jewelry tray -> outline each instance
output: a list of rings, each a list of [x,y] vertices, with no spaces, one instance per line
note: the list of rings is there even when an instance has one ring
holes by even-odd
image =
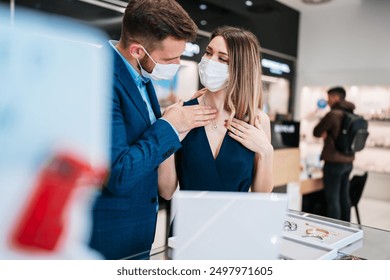
[[[295,260],[328,260],[335,259],[338,254],[337,249],[330,248],[321,244],[310,244],[304,241],[294,239],[284,236],[281,243],[280,250],[280,256],[282,259]]]
[[[293,222],[297,224],[297,229],[293,231],[284,231],[282,236],[310,244],[324,246],[333,249],[340,249],[345,247],[363,238],[363,232],[362,230],[349,227],[308,217],[291,213],[287,213],[286,219],[290,222]],[[322,240],[319,238],[307,236],[307,230],[316,232],[322,237]],[[324,232],[328,232],[329,233],[325,236]]]

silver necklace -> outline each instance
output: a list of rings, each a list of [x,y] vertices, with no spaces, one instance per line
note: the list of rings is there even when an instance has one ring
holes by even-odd
[[[213,119],[211,120],[212,124],[211,128],[213,131],[217,131],[218,129],[218,127],[215,121],[215,119]],[[203,98],[203,102],[205,106],[209,106],[206,101],[206,98],[204,94]]]

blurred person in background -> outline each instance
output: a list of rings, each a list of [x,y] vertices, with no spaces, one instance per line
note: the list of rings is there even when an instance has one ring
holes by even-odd
[[[324,138],[324,144],[320,159],[324,160],[323,175],[326,215],[331,218],[340,219],[346,221],[350,221],[350,211],[351,205],[349,193],[349,177],[353,167],[354,155],[347,155],[338,151],[335,145],[335,140],[338,136],[340,132],[344,115],[344,111],[353,112],[355,108],[354,104],[345,100],[346,92],[343,87],[334,87],[327,90],[328,98],[328,104],[331,109],[321,120],[316,126],[313,131],[313,136]]]
[[[216,110],[204,105],[184,106],[181,101],[168,108],[162,117],[154,88],[150,79],[171,79],[180,67],[180,57],[184,50],[186,42],[196,39],[197,27],[180,5],[175,0],[139,0],[129,2],[123,17],[120,42],[111,41],[104,46],[110,48],[114,57],[111,156],[110,174],[97,199],[93,211],[93,225],[90,246],[100,252],[106,259],[148,259],[154,238],[158,208],[158,174],[157,169],[160,164],[181,147],[180,141],[190,129],[208,124],[215,116]]]
[[[216,29],[212,34],[211,39],[199,64],[199,72],[201,83],[205,87],[199,91],[204,95],[184,103],[188,106],[198,104],[210,105],[218,110],[216,118],[208,125],[191,130],[182,142],[182,148],[161,165],[159,169],[159,188],[161,196],[167,199],[171,199],[179,180],[180,190],[217,191],[247,192],[250,190],[256,192],[271,192],[273,188],[273,148],[271,144],[270,121],[267,115],[261,110],[262,104],[262,92],[260,54],[260,45],[254,33],[238,28],[225,26]]]

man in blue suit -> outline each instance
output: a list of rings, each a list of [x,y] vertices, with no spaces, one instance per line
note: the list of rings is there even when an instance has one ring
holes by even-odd
[[[180,57],[185,48],[185,43],[196,38],[197,27],[182,7],[173,0],[132,0],[128,5],[123,17],[121,38],[119,42],[111,41],[104,47],[111,48],[114,58],[112,126],[111,163],[110,173],[106,183],[96,201],[93,211],[93,224],[90,245],[108,259],[148,259],[154,238],[158,208],[158,166],[181,147],[180,141],[192,128],[207,125],[215,116],[216,110],[206,106],[183,106],[182,101],[167,109],[162,118],[156,95],[150,79],[170,79],[175,75],[180,65]]]

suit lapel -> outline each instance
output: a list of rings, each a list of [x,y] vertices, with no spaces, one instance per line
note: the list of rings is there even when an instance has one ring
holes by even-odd
[[[161,111],[160,107],[155,90],[151,81],[147,82],[149,83],[146,83],[147,90],[152,109],[156,117],[156,119],[159,119],[161,116]]]
[[[146,105],[135,83],[122,59],[115,50],[113,50],[114,56],[114,75],[118,78],[119,82],[123,85],[126,90],[128,95],[134,103],[137,109],[149,127],[150,125],[150,121],[149,116]],[[108,47],[112,48],[109,44]]]

